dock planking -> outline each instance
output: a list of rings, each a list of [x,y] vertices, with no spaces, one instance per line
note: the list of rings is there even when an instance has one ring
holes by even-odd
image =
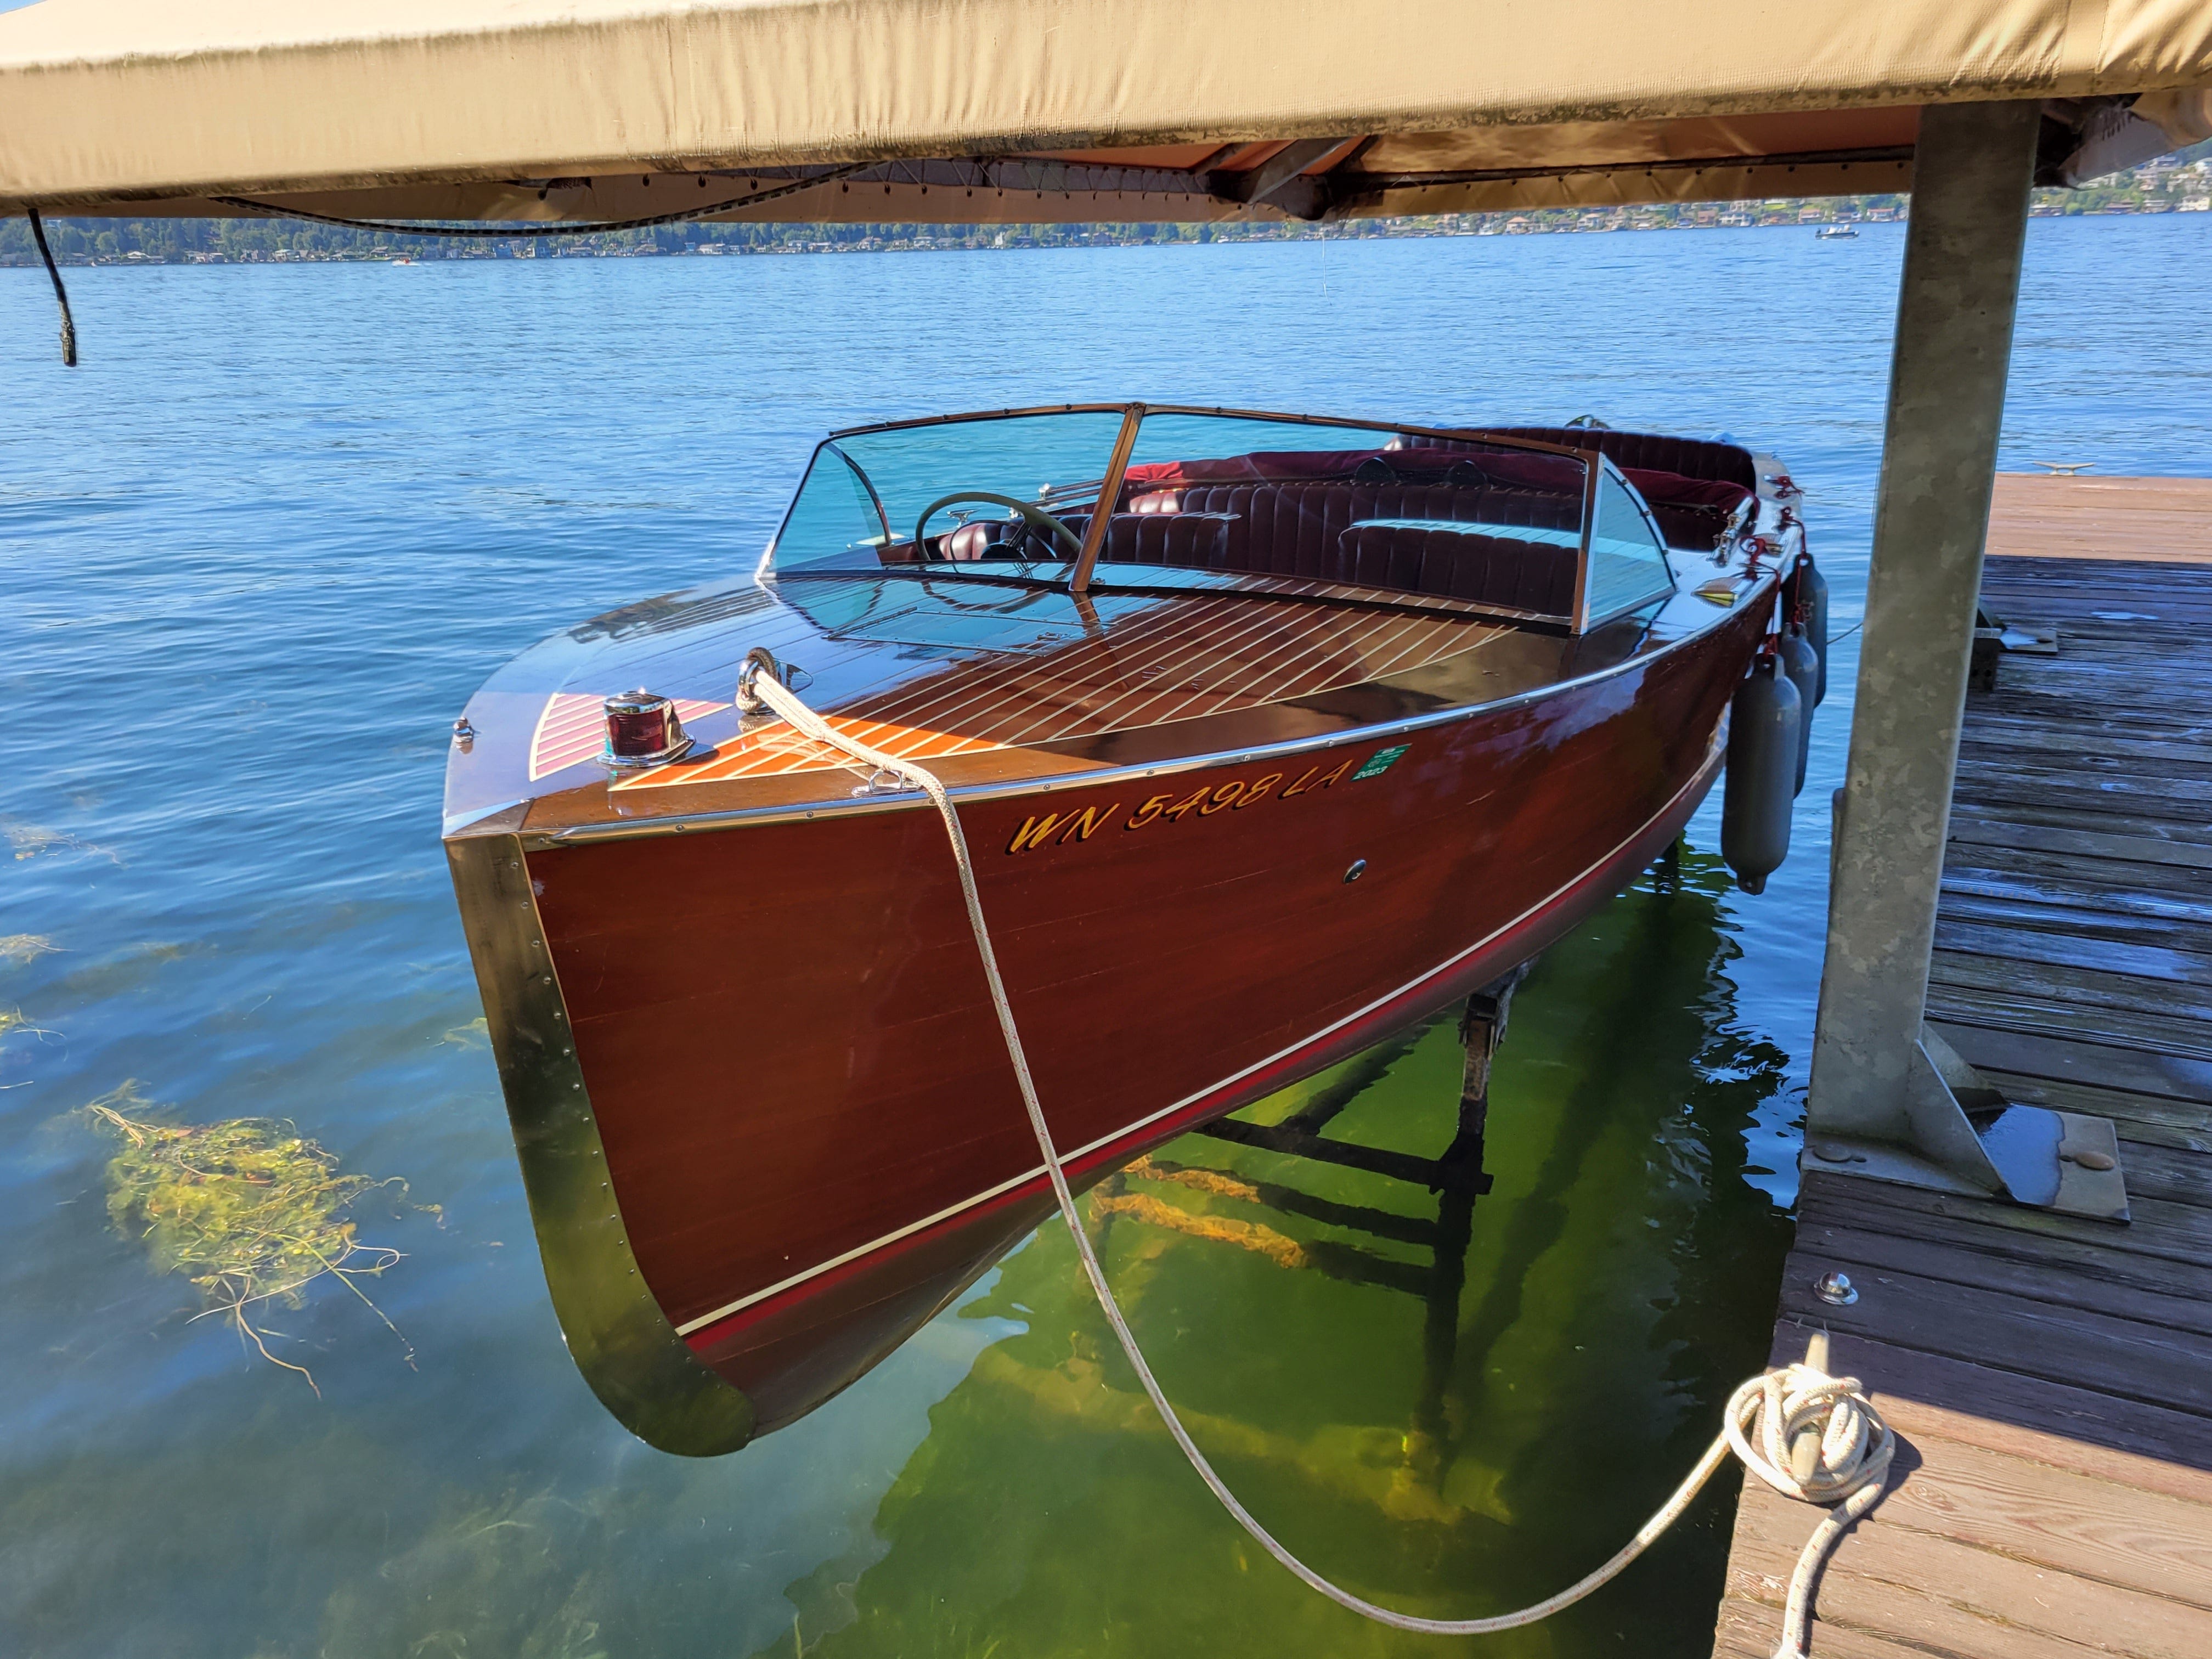
[[[2111,1116],[2118,1125],[2134,1222],[2120,1226],[1815,1171],[1803,1177],[1795,1247],[1785,1268],[1771,1363],[1801,1358],[1811,1329],[1832,1333],[1832,1370],[1856,1375],[1905,1442],[1891,1492],[1837,1548],[1820,1587],[1809,1647],[1817,1659],[2200,1659],[2212,1653],[2212,480],[2000,477],[1983,592],[2008,623],[2058,630],[2057,657],[2005,656],[1996,690],[1968,699],[1929,992],[1929,1022],[2012,1100]],[[1724,1659],[1765,1659],[1774,1650],[1789,1576],[1818,1513],[1746,1479],[1713,1651]],[[1829,1307],[1810,1288],[1830,1269],[1847,1272],[1862,1294],[1853,1307]]]

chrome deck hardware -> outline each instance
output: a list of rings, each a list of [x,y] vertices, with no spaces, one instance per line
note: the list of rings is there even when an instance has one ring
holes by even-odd
[[[696,743],[684,732],[672,700],[642,689],[608,696],[604,702],[607,735],[602,763],[618,770],[641,769],[670,763],[692,752]]]

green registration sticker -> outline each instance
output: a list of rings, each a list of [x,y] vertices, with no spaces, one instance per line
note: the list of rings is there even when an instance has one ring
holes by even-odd
[[[1379,750],[1367,759],[1352,775],[1353,781],[1378,775],[1386,771],[1407,752],[1409,745],[1400,744]]]

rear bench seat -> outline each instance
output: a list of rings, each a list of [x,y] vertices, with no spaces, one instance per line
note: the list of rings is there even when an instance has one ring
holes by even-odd
[[[1514,485],[1318,481],[1311,482],[1179,485],[1141,493],[1110,518],[1101,562],[1253,573],[1433,594],[1560,617],[1571,612],[1578,561],[1575,548],[1516,538],[1501,526],[1571,532],[1579,528],[1581,504],[1577,497]],[[1027,557],[1052,556],[1030,532],[981,520],[957,535],[955,557],[982,556],[1008,537],[1021,542]],[[1078,536],[1087,531],[1088,514],[1063,516]]]
[[[1589,428],[1507,427],[1492,428],[1498,434],[1601,452],[1615,464],[1646,500],[1670,546],[1708,551],[1717,546],[1730,515],[1742,501],[1756,494],[1759,477],[1752,452],[1735,444],[1664,434]],[[1407,449],[1467,450],[1473,446],[1452,441],[1409,435],[1401,441]]]
[[[1200,514],[1235,515],[1246,522],[1240,562],[1226,568],[1320,580],[1340,580],[1343,534],[1357,522],[1376,520],[1417,520],[1571,529],[1579,527],[1580,501],[1532,489],[1428,483],[1302,483],[1192,485],[1139,497],[1132,503],[1137,516],[1160,511],[1176,516]]]
[[[1577,548],[1492,535],[1474,527],[1364,523],[1348,527],[1340,537],[1335,581],[1451,598],[1565,618],[1572,612],[1579,556]]]
[[[1497,534],[1490,526],[1452,526],[1437,502],[1402,499],[1449,491],[1398,490],[1396,499],[1364,503],[1374,507],[1399,506],[1401,518],[1427,519],[1430,523],[1352,522],[1351,509],[1310,495],[1293,505],[1279,497],[1327,486],[1210,486],[1182,493],[1206,500],[1210,508],[1120,513],[1110,519],[1102,562],[1248,572],[1431,594],[1564,617],[1571,610],[1577,563],[1576,549]],[[1527,517],[1544,516],[1547,507],[1528,507]]]
[[[1751,451],[1735,444],[1665,434],[1588,428],[1504,427],[1490,428],[1502,436],[1517,437],[1571,447],[1599,450],[1625,471],[1634,470],[1676,474],[1687,478],[1728,483],[1755,493],[1759,479]],[[1434,440],[1410,436],[1403,441],[1408,447],[1449,447]]]

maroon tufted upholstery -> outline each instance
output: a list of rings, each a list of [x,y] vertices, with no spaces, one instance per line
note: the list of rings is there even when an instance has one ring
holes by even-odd
[[[1501,525],[1572,531],[1580,528],[1580,495],[1487,481],[1473,484],[1401,480],[1356,482],[1337,480],[1274,483],[1195,483],[1145,489],[1110,518],[1102,562],[1258,573],[1455,598],[1559,617],[1571,611],[1578,556],[1575,550],[1496,533]],[[1022,557],[1057,557],[1029,532],[992,521],[983,533]],[[1087,531],[1089,514],[1068,514],[1062,519],[1079,536]],[[1370,522],[1390,520],[1431,521],[1414,525]]]
[[[1702,550],[1716,547],[1733,511],[1756,490],[1756,469],[1750,452],[1735,445],[1660,434],[1587,428],[1518,427],[1492,428],[1503,436],[1516,436],[1599,451],[1612,459],[1646,501],[1671,547]],[[1455,441],[1408,435],[1403,441],[1408,450],[1473,450],[1474,446]]]
[[[1410,483],[1328,483],[1192,485],[1179,491],[1181,513],[1232,514],[1247,520],[1242,569],[1315,580],[1332,580],[1343,532],[1359,520],[1395,518],[1572,528],[1579,526],[1580,501],[1540,491]]]
[[[1503,427],[1486,428],[1502,436],[1516,437],[1572,447],[1599,450],[1624,471],[1637,470],[1675,473],[1689,478],[1724,482],[1755,492],[1758,481],[1751,451],[1737,445],[1657,434],[1578,428]],[[1408,448],[1453,447],[1451,441],[1410,435],[1402,441]]]
[[[1579,527],[1579,496],[1489,483],[1472,484],[1396,480],[1201,483],[1146,489],[1110,520],[1103,561],[1244,571],[1447,596],[1561,616],[1571,609],[1577,562],[1575,551],[1492,533],[1501,525],[1572,530]],[[1392,519],[1468,524],[1467,532],[1369,523]],[[1082,516],[1068,519],[1080,531]]]
[[[1559,617],[1569,616],[1572,608],[1578,560],[1577,549],[1495,536],[1474,530],[1359,523],[1341,533],[1335,581],[1448,597]]]
[[[1118,562],[1193,567],[1210,569],[1243,570],[1252,568],[1244,562],[1245,519],[1231,514],[1194,512],[1171,513],[1119,513],[1110,517],[1101,558]]]

